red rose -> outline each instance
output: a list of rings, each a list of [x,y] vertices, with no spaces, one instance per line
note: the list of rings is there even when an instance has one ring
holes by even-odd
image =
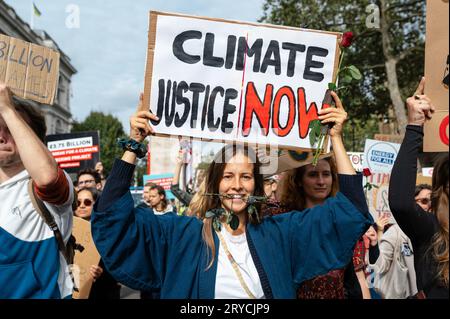
[[[341,44],[339,44],[343,47],[348,47],[352,44],[354,35],[353,32],[345,32],[342,37]]]
[[[372,174],[369,168],[364,168],[363,171],[363,176],[367,177],[372,175]]]

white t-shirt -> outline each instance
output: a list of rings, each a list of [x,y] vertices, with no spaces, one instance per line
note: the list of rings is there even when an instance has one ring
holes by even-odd
[[[154,214],[157,215],[164,215],[164,214],[173,212],[174,209],[172,205],[170,204],[168,204],[165,210],[161,211],[157,211],[156,209],[153,209]]]
[[[252,258],[248,245],[245,233],[241,235],[235,236],[231,235],[223,226],[221,232],[221,233],[231,254],[235,260],[245,282],[252,293],[257,299],[261,299],[265,298],[258,273]],[[218,262],[215,289],[215,299],[249,299],[249,297],[242,286],[232,266],[231,262],[228,258],[222,245],[219,246]]]
[[[28,192],[28,184],[30,176],[26,170],[22,171],[8,180],[0,184],[0,231],[17,240],[17,251],[12,250],[7,252],[7,256],[12,260],[17,256],[22,256],[27,249],[27,244],[32,246],[54,237],[54,233],[44,221],[44,220],[36,211],[30,199]],[[57,206],[44,202],[45,205],[54,218],[66,244],[71,234],[73,219],[72,206],[72,202],[75,195],[70,177],[65,173],[70,189],[70,195],[68,200],[63,205]],[[58,283],[61,297],[66,297],[72,293],[72,282],[69,274],[67,264],[61,252],[59,255],[60,269],[58,276]],[[3,253],[0,248],[0,255]],[[35,270],[39,273],[39,268]]]

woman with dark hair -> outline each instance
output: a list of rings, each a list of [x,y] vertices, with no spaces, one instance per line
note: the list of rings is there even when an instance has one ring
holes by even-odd
[[[343,122],[347,117],[337,96],[333,93],[337,107],[320,111],[322,123],[333,123],[330,133],[337,161],[342,193],[337,193],[335,197],[327,199],[323,205],[314,207],[300,214],[294,212],[272,217],[262,218],[262,203],[264,199],[263,178],[259,171],[260,164],[253,149],[240,145],[226,145],[216,156],[208,169],[205,180],[205,199],[198,209],[197,217],[166,215],[159,216],[135,207],[128,189],[137,155],[132,149],[125,151],[121,161],[116,161],[105,187],[105,191],[95,206],[92,229],[96,245],[108,268],[115,278],[129,287],[139,290],[161,289],[161,298],[295,298],[297,288],[303,281],[327,272],[334,267],[344,266],[350,261],[354,244],[372,222],[364,198],[361,175],[356,175],[343,146],[341,135]],[[138,144],[153,131],[147,121],[156,117],[148,111],[138,111],[130,120],[131,130],[130,137]]]
[[[420,184],[416,186],[414,194],[414,199],[417,204],[424,210],[428,212],[430,212],[431,208],[431,200],[432,188],[430,185],[426,184]]]
[[[89,272],[94,281],[90,292],[89,299],[120,299],[120,293],[121,287],[106,270],[102,260],[101,259],[98,265],[92,265],[89,270]],[[83,188],[77,192],[77,207],[74,213],[75,216],[90,221],[92,213],[93,206],[100,193],[95,187],[91,187],[89,188]]]
[[[414,96],[407,99],[408,115],[408,122],[404,139],[402,143],[392,171],[389,189],[389,206],[399,226],[411,240],[414,251],[414,261],[416,272],[418,298],[449,298],[449,209],[448,205],[449,181],[449,162],[448,153],[443,153],[435,163],[432,179],[431,214],[426,211],[414,201],[414,194],[416,181],[417,159],[423,140],[423,126],[426,120],[431,119],[434,108],[429,98],[423,94],[426,79],[423,78]]]

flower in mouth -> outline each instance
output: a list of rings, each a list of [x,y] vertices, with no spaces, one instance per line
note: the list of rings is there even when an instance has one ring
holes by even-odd
[[[223,196],[227,199],[245,199],[246,195],[244,194],[226,194]]]

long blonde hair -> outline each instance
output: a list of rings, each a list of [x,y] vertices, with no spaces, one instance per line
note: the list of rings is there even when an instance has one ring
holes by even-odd
[[[253,173],[255,181],[255,189],[253,195],[258,196],[264,196],[263,177],[259,172],[260,164],[258,159],[254,151],[251,147],[239,145],[225,145],[216,155],[214,159],[207,169],[206,175],[203,183],[204,187],[203,194],[199,194],[199,198],[194,198],[190,205],[190,216],[196,216],[203,220],[202,235],[204,241],[209,248],[208,253],[212,255],[207,257],[210,261],[206,269],[208,269],[213,265],[216,251],[213,234],[212,222],[212,218],[205,218],[205,214],[209,210],[221,207],[221,199],[217,196],[201,196],[206,193],[213,194],[219,194],[219,185],[223,177],[223,174],[228,161],[238,153],[246,155],[253,164]],[[257,210],[258,218],[249,214],[248,222],[255,224],[259,223],[262,218],[262,214],[261,203],[254,204]]]
[[[434,234],[430,248],[432,257],[437,264],[437,278],[447,287],[449,287],[449,209],[448,196],[449,170],[448,166],[449,162],[448,153],[440,158],[439,158],[433,171],[432,184],[432,211],[435,215],[438,221],[438,231]]]
[[[191,216],[195,216],[199,217],[200,216],[200,212],[205,205],[205,203],[206,197],[204,196],[205,192],[205,179],[204,179],[199,186],[198,190],[194,195],[189,204],[186,215]]]

